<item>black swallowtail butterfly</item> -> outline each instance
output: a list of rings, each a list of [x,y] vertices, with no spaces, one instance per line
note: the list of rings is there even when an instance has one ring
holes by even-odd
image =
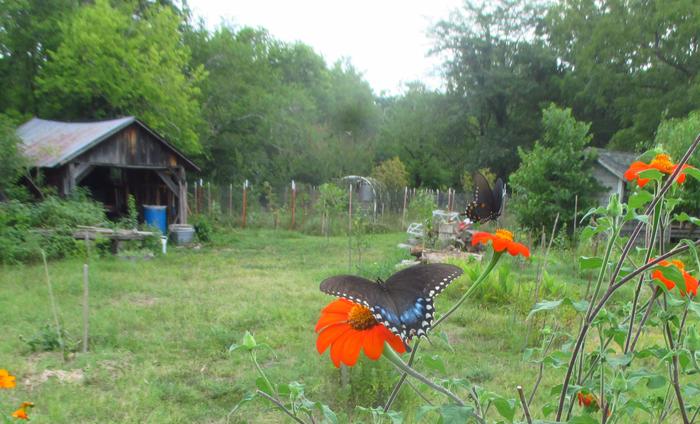
[[[501,215],[504,204],[503,200],[506,194],[506,189],[505,185],[501,179],[497,179],[495,186],[495,190],[492,190],[487,180],[481,173],[478,172],[473,175],[474,185],[473,199],[467,206],[464,213],[461,215],[466,215],[473,223],[481,222],[485,222],[496,219]]]
[[[370,309],[376,320],[402,339],[405,345],[414,336],[425,336],[433,321],[434,313],[433,299],[455,279],[462,274],[462,270],[454,265],[442,264],[419,264],[396,272],[385,281],[379,279],[375,282],[361,277],[349,275],[341,275],[328,278],[321,283],[320,288],[324,293],[344,298],[352,302],[363,305]]]

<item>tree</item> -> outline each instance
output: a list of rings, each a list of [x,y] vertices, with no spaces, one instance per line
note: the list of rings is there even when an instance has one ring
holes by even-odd
[[[41,70],[38,78],[39,94],[44,100],[42,110],[46,116],[58,119],[102,119],[122,115],[135,115],[186,152],[191,154],[201,152],[198,134],[201,119],[198,99],[199,93],[198,85],[206,75],[202,67],[190,67],[190,50],[183,45],[180,30],[182,19],[171,7],[154,5],[142,11],[143,16],[137,16],[126,6],[115,8],[105,0],[97,0],[94,4],[83,6],[65,23],[61,25],[62,41],[59,47],[50,53],[50,59]]]
[[[0,198],[15,186],[19,179],[25,169],[26,161],[20,149],[21,141],[15,132],[16,128],[15,123],[5,115],[0,114]]]
[[[513,191],[513,199],[508,205],[512,208],[520,225],[536,232],[540,232],[543,226],[550,227],[559,213],[559,222],[571,222],[574,217],[574,208],[575,196],[578,196],[579,210],[585,210],[592,202],[598,186],[591,173],[592,156],[584,150],[591,140],[589,133],[590,124],[576,121],[570,109],[562,109],[551,104],[542,114],[543,135],[530,151],[518,150],[522,165],[509,177],[510,185]]]
[[[452,139],[460,142],[459,149],[465,157],[465,168],[472,171],[487,166],[500,175],[507,174],[517,167],[516,146],[527,146],[538,137],[541,104],[559,100],[556,80],[560,71],[554,51],[534,35],[541,21],[542,7],[535,3],[518,0],[513,1],[503,0],[495,2],[466,2],[461,13],[439,23],[433,30],[436,41],[435,51],[447,56],[444,67],[447,85],[448,101],[452,102],[449,133]]]
[[[396,191],[401,190],[408,185],[408,173],[405,166],[401,161],[399,157],[394,157],[394,158],[386,160],[374,167],[371,176],[380,182],[386,189]]]
[[[650,145],[659,122],[665,117],[672,118],[684,117],[692,110],[700,107],[700,81],[697,76],[700,69],[700,45],[697,40],[700,26],[700,3],[694,0],[634,0],[621,2],[617,0],[566,0],[553,3],[546,15],[543,28],[548,43],[556,50],[566,74],[561,81],[563,96],[579,118],[592,121],[597,144],[601,145],[611,140],[613,147],[631,150]]]

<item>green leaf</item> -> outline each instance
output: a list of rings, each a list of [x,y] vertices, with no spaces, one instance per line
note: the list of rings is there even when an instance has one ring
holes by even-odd
[[[695,326],[690,326],[687,331],[687,335],[685,341],[685,345],[690,352],[695,352],[700,351],[700,337]]]
[[[647,386],[650,389],[658,389],[666,386],[667,382],[666,378],[664,376],[660,375],[653,375],[648,379]]]
[[[692,299],[689,303],[688,307],[690,311],[694,313],[699,319],[700,317],[700,303],[698,303],[693,300]]]
[[[588,307],[588,302],[584,300],[574,302],[570,298],[566,297],[559,300],[544,300],[536,304],[533,308],[528,315],[527,320],[528,320],[535,314],[544,311],[550,311],[555,309],[562,305],[562,304],[571,306],[578,312],[585,312]]]
[[[474,415],[474,410],[471,406],[448,405],[444,405],[439,410],[441,418],[439,422],[442,424],[464,424],[468,419]]]
[[[455,353],[455,349],[453,347],[450,343],[449,338],[447,333],[443,330],[438,334],[440,339],[442,339],[445,343],[450,351],[453,353]]]
[[[681,171],[688,175],[699,181],[700,181],[700,170],[696,169],[698,168],[689,167]]]
[[[273,389],[264,377],[258,377],[256,380],[256,387],[263,392],[269,395],[274,395],[274,393]]]
[[[687,213],[683,212],[679,214],[676,214],[673,218],[673,220],[680,222],[684,222],[689,221],[694,224],[696,225],[700,225],[700,219],[696,218],[697,217],[689,216]]]
[[[439,406],[429,405],[424,405],[419,408],[417,413],[416,414],[415,421],[418,422],[423,422],[422,417],[423,419],[424,415],[430,412],[436,411],[440,408]]]
[[[323,418],[323,423],[336,424],[338,423],[338,419],[336,415],[329,406],[320,402],[316,402],[314,406],[322,414]]]
[[[512,399],[508,400],[500,397],[493,400],[493,404],[494,406],[501,416],[505,418],[508,422],[512,423],[515,415],[516,409],[516,401]]]
[[[645,179],[660,180],[664,175],[663,173],[656,169],[650,169],[639,172],[638,175],[639,177]]]
[[[603,259],[599,257],[591,257],[581,256],[579,259],[580,270],[599,269],[603,263]]]
[[[638,190],[629,197],[628,202],[628,206],[633,209],[637,209],[645,205],[650,202],[653,198],[652,194],[645,190]]]
[[[614,367],[621,367],[629,365],[634,357],[632,352],[622,355],[606,355],[606,362]]]
[[[431,356],[423,356],[422,359],[425,364],[429,369],[440,372],[440,373],[445,374],[447,373],[445,365],[443,361],[439,355],[436,354]]]
[[[582,416],[577,416],[572,418],[566,423],[570,424],[598,424],[598,420],[588,415],[580,415]]]

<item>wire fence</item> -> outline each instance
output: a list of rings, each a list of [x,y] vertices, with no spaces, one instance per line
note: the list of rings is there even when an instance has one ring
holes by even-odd
[[[471,195],[451,189],[442,190],[407,187],[390,189],[369,186],[362,182],[338,183],[335,198],[329,198],[323,187],[293,182],[275,188],[268,184],[253,185],[248,181],[225,185],[199,179],[188,184],[188,203],[190,215],[202,216],[235,226],[285,228],[314,233],[332,234],[347,231],[346,224],[352,226],[353,221],[361,221],[378,228],[383,227],[393,230],[404,230],[412,220],[420,220],[426,209],[441,209],[447,211],[463,211]]]

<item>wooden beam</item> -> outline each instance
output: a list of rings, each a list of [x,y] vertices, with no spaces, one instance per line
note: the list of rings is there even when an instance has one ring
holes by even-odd
[[[94,167],[94,165],[87,163],[76,163],[75,166],[74,171],[75,185],[79,184],[89,173]]]
[[[178,167],[178,172],[177,179],[179,191],[178,201],[178,215],[180,224],[187,224],[188,213],[187,190],[186,176],[184,166]]]
[[[176,196],[180,197],[180,193],[179,188],[176,184],[171,178],[165,171],[155,170],[156,173],[166,185]]]

